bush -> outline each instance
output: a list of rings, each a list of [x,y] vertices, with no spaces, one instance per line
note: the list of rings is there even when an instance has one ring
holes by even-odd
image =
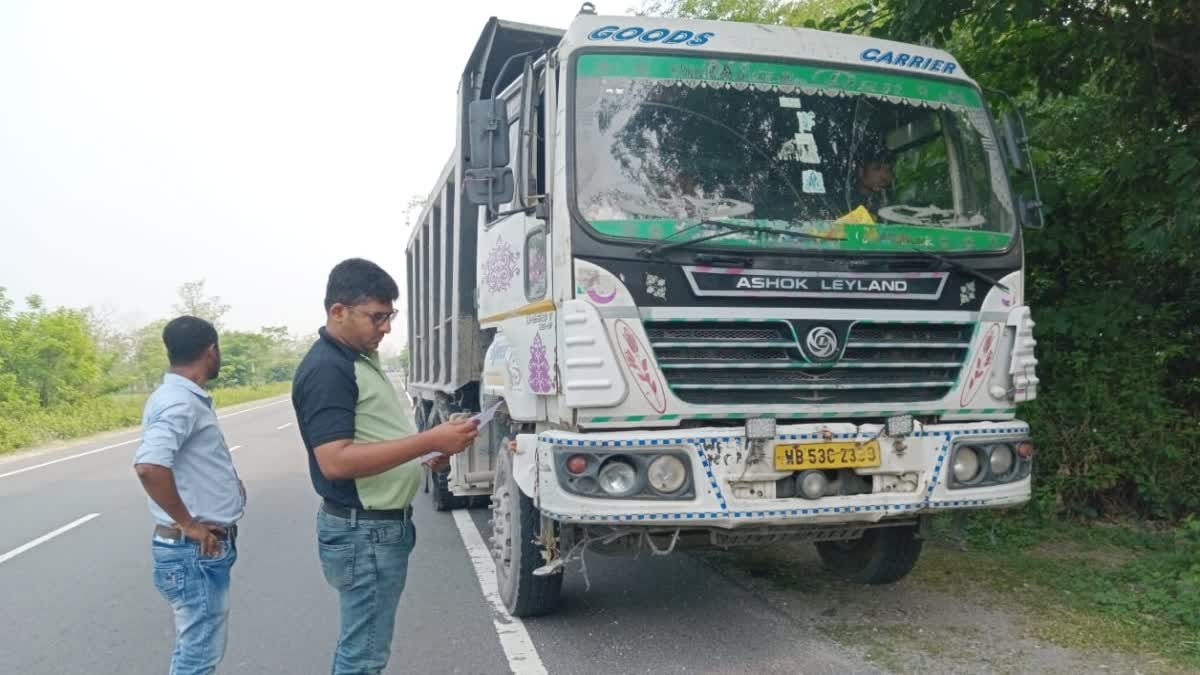
[[[4,415],[0,416],[0,453],[47,443],[72,439],[140,424],[146,395],[110,395],[70,405],[44,409],[31,406],[20,409],[6,408]],[[277,396],[290,391],[290,383],[277,383],[270,385],[212,390],[214,404],[219,408]]]
[[[1040,399],[1022,408],[1021,415],[1029,421],[1040,453],[1035,479],[1039,490],[1055,494],[1058,503],[1069,512],[1088,516],[1109,515],[1131,508],[1147,516],[1175,518],[1200,510],[1200,493],[1193,488],[1200,482],[1200,426],[1195,417],[1170,397],[1171,368],[1163,353],[1170,338],[1161,335],[1152,321],[1135,322],[1135,309],[1110,312],[1091,302],[1077,305],[1065,303],[1042,310],[1039,325],[1039,374],[1042,379]]]

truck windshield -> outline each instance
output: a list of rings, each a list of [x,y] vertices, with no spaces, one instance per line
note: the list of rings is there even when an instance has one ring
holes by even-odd
[[[752,61],[718,60],[660,55],[586,54],[577,58],[574,119],[576,199],[580,214],[599,235],[638,243],[696,240],[695,247],[846,250],[851,251],[983,251],[1007,249],[1015,230],[1014,211],[1002,162],[980,94],[968,85],[898,74]],[[699,240],[721,230],[721,222],[753,226],[729,235]],[[770,230],[788,229],[820,236],[790,237]]]

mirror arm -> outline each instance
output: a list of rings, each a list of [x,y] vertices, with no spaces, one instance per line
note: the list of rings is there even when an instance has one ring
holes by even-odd
[[[1026,164],[1028,168],[1034,194],[1032,202],[1025,202],[1029,209],[1037,212],[1040,227],[1044,227],[1045,223],[1044,213],[1036,171],[1030,148],[1030,139],[1023,117],[1011,96],[1004,91],[988,88],[987,92],[997,94],[1007,102],[1014,113],[1019,130],[1020,139],[1011,139],[1017,147],[1017,152],[1024,151]],[[1027,214],[1021,213],[1022,222]]]
[[[498,91],[499,85],[503,81],[503,77],[509,67],[516,59],[533,55],[543,50],[539,48],[511,55],[503,64],[493,83],[491,95],[491,99],[495,101]],[[488,192],[488,202],[487,207],[489,218],[498,217],[502,215],[496,211],[496,206],[494,202],[494,184],[489,181]],[[498,122],[494,116],[489,119],[489,133],[493,134],[498,133]],[[488,158],[488,166],[494,168],[494,143],[489,143]]]

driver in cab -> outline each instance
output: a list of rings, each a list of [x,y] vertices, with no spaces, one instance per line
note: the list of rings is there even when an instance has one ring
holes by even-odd
[[[866,152],[862,154],[860,162],[855,172],[855,183],[852,196],[851,208],[865,207],[875,221],[879,221],[879,210],[889,205],[889,191],[894,181],[893,167],[894,163],[894,155],[881,143],[869,145]]]

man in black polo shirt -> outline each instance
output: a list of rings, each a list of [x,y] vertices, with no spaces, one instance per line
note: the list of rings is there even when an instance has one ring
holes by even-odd
[[[341,629],[333,662],[333,675],[380,673],[386,667],[390,653],[395,613],[406,579],[408,559],[415,542],[410,505],[422,478],[419,458],[433,451],[454,455],[469,446],[478,433],[472,421],[448,422],[421,434],[409,435],[407,410],[381,366],[376,351],[396,313],[392,304],[398,296],[397,284],[381,267],[363,259],[349,259],[335,266],[329,276],[325,300],[327,323],[295,373],[292,397],[301,435],[308,451],[310,474],[315,490],[323,499],[317,518],[319,556],[326,579],[340,594]]]

